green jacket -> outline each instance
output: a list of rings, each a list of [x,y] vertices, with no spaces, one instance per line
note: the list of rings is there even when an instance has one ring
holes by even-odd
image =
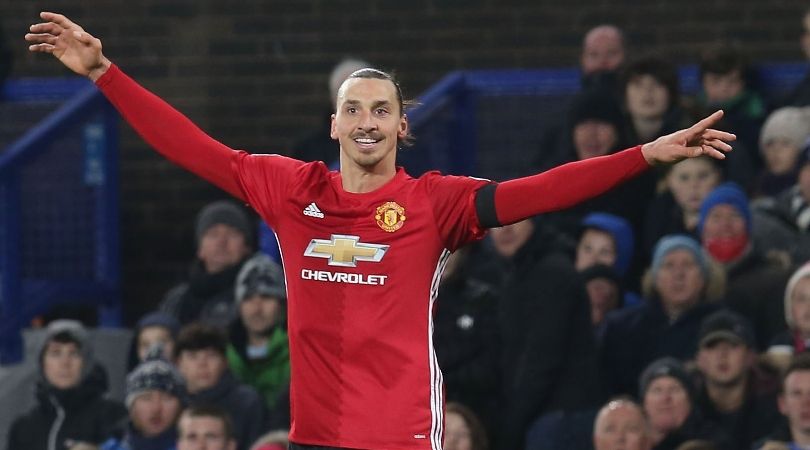
[[[290,365],[288,339],[287,333],[281,326],[277,326],[267,340],[268,352],[266,357],[258,360],[248,360],[246,353],[247,338],[246,331],[239,320],[231,328],[231,342],[228,346],[226,353],[228,364],[236,378],[258,390],[265,399],[268,408],[273,409],[277,402],[278,395],[288,382],[290,377]]]

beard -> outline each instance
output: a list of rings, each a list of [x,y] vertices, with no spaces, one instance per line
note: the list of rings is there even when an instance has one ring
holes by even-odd
[[[264,338],[269,337],[272,333],[276,325],[275,323],[271,324],[253,324],[249,327],[250,328],[246,327],[251,335],[258,337],[262,337]]]
[[[728,389],[733,388],[745,383],[747,379],[744,369],[742,372],[731,377],[727,379],[718,379],[716,378],[708,379],[708,382],[718,388],[724,389]]]

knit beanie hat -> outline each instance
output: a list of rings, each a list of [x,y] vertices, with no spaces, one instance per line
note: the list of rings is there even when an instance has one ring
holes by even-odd
[[[667,235],[658,240],[654,250],[651,265],[651,274],[655,279],[664,259],[670,252],[681,249],[686,250],[692,253],[705,279],[708,279],[710,272],[709,264],[703,250],[698,242],[693,238],[687,235]]]
[[[669,357],[664,357],[653,362],[645,368],[640,377],[639,386],[639,398],[643,400],[646,393],[653,381],[659,377],[668,376],[677,380],[682,386],[690,398],[690,402],[694,402],[695,396],[695,387],[689,375],[681,362],[675,358]]]
[[[196,228],[195,237],[198,245],[208,229],[218,224],[223,224],[228,225],[238,230],[245,236],[245,240],[248,246],[253,248],[254,236],[253,227],[246,212],[232,201],[222,200],[207,204],[199,213],[196,220]]]
[[[81,379],[84,379],[91,370],[95,363],[94,358],[92,344],[87,331],[81,323],[75,320],[67,319],[60,319],[52,322],[47,326],[45,336],[39,354],[39,359],[40,371],[43,372],[43,359],[48,343],[56,339],[60,341],[66,340],[75,343],[81,353],[82,361]]]
[[[790,329],[794,329],[795,325],[792,310],[792,299],[793,293],[799,281],[806,277],[810,277],[810,262],[803,265],[793,273],[786,286],[784,297],[784,307],[786,323]]]
[[[581,222],[582,229],[597,229],[609,233],[612,237],[614,241],[616,249],[616,260],[614,265],[618,273],[622,276],[626,274],[632,260],[634,252],[634,237],[632,227],[626,219],[612,214],[600,212],[596,212],[587,215]]]
[[[569,118],[572,129],[578,124],[590,120],[595,120],[608,123],[614,126],[617,130],[617,134],[621,134],[623,127],[623,117],[620,105],[614,95],[601,89],[589,89],[577,95],[574,99],[569,112]]]
[[[247,298],[256,295],[276,298],[283,301],[287,298],[284,277],[281,267],[265,254],[258,251],[255,255],[245,262],[237,277],[235,285],[235,299],[238,304]]]
[[[173,365],[162,358],[162,347],[156,344],[149,352],[144,361],[140,364],[127,376],[125,404],[129,409],[138,396],[150,390],[158,390],[169,394],[179,399],[181,403],[186,403],[185,383],[181,375]]]
[[[706,218],[710,211],[716,206],[720,204],[728,204],[734,207],[741,214],[745,221],[747,234],[751,237],[752,217],[747,196],[739,185],[733,182],[726,182],[718,186],[707,195],[700,207],[697,228],[699,235],[701,235]]]
[[[768,117],[762,127],[760,137],[760,151],[772,141],[779,140],[784,140],[788,142],[797,149],[801,148],[810,135],[810,108],[804,107],[782,107],[772,112]]]

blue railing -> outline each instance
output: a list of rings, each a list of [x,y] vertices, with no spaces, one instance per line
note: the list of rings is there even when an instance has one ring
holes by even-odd
[[[416,146],[399,153],[399,163],[405,167],[415,176],[433,168],[447,173],[473,175],[495,179],[502,179],[524,174],[529,160],[547,149],[542,149],[543,133],[549,124],[559,123],[572,96],[580,90],[580,72],[576,69],[562,69],[520,70],[485,70],[452,72],[418,98],[418,104],[409,111],[410,124],[417,138]],[[808,72],[807,63],[773,63],[760,65],[757,70],[758,80],[765,92],[776,98],[791,90]],[[681,91],[687,95],[696,93],[699,89],[698,70],[695,65],[679,67]]]
[[[101,326],[120,325],[120,283],[116,114],[93,85],[82,79],[57,81],[31,80],[10,82],[5,88],[0,109],[0,149],[0,363],[16,362],[21,356],[20,330],[31,318],[57,303],[82,303],[99,307]],[[420,105],[409,111],[410,123],[418,138],[415,148],[400,153],[400,162],[415,176],[433,168],[447,173],[476,175],[496,179],[514,176],[527,168],[527,161],[538,152],[545,124],[557,122],[572,95],[579,90],[579,72],[574,69],[544,70],[488,70],[451,73],[419,98]],[[772,93],[784,92],[796,84],[808,69],[804,63],[762,65],[760,72],[761,83]],[[27,114],[38,121],[8,146],[3,142],[4,125],[17,122]],[[696,92],[698,84],[696,67],[683,67],[679,72],[684,93]],[[45,120],[39,120],[48,109],[54,109]]]
[[[120,290],[117,114],[93,85],[82,79],[61,80],[19,80],[6,83],[0,108],[5,125],[23,121],[25,116],[35,116],[37,122],[0,151],[0,363],[18,362],[22,356],[21,329],[36,315],[46,313],[52,305],[64,303],[91,305],[99,308],[99,323],[103,326],[120,326]],[[7,135],[15,131],[3,129]],[[42,120],[45,111],[51,112]]]

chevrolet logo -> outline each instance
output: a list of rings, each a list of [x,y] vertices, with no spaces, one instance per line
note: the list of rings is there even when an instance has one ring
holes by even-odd
[[[336,235],[332,234],[331,240],[313,239],[308,246],[304,254],[306,256],[329,259],[328,265],[332,266],[351,267],[356,267],[358,261],[380,262],[389,248],[389,245],[373,244],[359,242],[359,236],[343,235]]]

